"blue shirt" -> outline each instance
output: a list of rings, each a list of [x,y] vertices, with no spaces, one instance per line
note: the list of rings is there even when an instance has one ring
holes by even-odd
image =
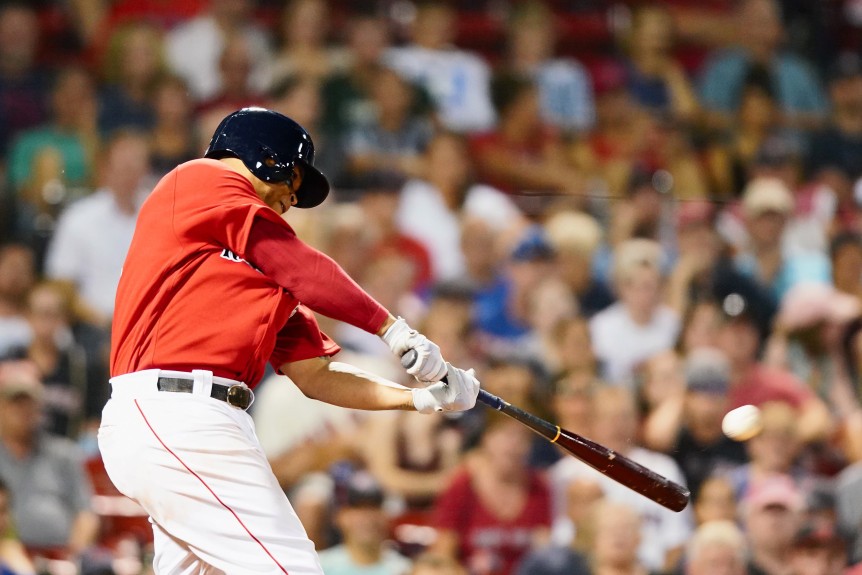
[[[812,252],[784,258],[780,268],[772,282],[768,286],[776,300],[780,301],[788,290],[796,284],[810,282],[831,283],[831,263],[825,255],[817,252]],[[752,254],[742,253],[735,258],[734,263],[737,270],[741,273],[759,282],[759,277],[757,260]]]

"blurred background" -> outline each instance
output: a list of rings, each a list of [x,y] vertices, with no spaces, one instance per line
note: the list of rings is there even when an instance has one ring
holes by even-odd
[[[308,129],[317,145],[317,164],[335,185],[328,201],[312,211],[291,210],[286,218],[304,240],[332,256],[374,297],[436,341],[452,364],[473,368],[487,390],[631,458],[692,489],[693,505],[676,515],[607,479],[511,421],[479,407],[460,416],[352,412],[308,400],[287,380],[269,373],[259,385],[252,415],[277,477],[320,552],[325,574],[422,575],[833,575],[862,573],[862,76],[862,3],[858,0],[465,0],[460,2],[391,0],[5,0],[0,7],[0,574],[151,574],[151,530],[143,511],[112,488],[101,463],[94,436],[108,391],[107,359],[114,294],[139,207],[157,181],[181,162],[201,156],[220,118],[243,106],[266,106],[292,117]],[[342,359],[411,386],[384,343],[354,328],[320,317],[322,328],[343,346]],[[746,442],[733,442],[720,433],[723,414],[746,403],[761,407],[762,430]]]

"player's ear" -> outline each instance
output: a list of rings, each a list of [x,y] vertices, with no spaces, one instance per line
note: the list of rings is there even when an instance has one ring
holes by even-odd
[[[289,200],[291,206],[295,206],[298,202],[298,198],[295,192],[291,192]]]

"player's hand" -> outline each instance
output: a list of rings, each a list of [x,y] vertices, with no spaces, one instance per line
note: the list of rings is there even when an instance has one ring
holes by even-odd
[[[437,382],[447,374],[446,365],[438,346],[416,330],[411,329],[403,318],[398,318],[381,337],[392,351],[399,358],[410,349],[416,350],[417,358],[413,365],[405,371],[422,382]]]
[[[416,410],[422,413],[429,413],[449,411],[463,411],[472,408],[475,404],[480,387],[480,383],[475,377],[473,368],[466,371],[445,363],[447,382],[439,381],[426,387],[412,390],[413,400]]]

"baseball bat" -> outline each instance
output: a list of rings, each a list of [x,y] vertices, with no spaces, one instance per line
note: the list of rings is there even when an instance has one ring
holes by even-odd
[[[523,410],[480,388],[477,399],[486,405],[516,420],[553,443],[558,445],[570,454],[608,477],[663,506],[676,512],[682,511],[688,504],[690,497],[689,490],[678,484],[618,453],[588,439]],[[410,349],[401,357],[402,367],[409,368],[414,364],[417,358],[417,351]]]

